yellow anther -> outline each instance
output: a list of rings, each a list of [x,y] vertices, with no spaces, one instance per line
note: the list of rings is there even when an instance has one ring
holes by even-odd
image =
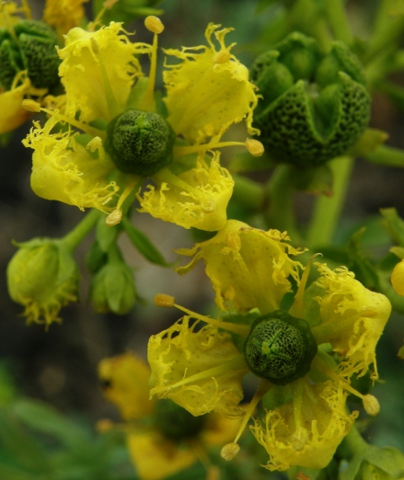
[[[221,457],[227,461],[229,461],[233,459],[238,453],[240,449],[239,445],[237,443],[233,442],[228,444],[226,444],[221,450],[221,454],[220,452]]]
[[[109,214],[106,218],[106,224],[111,227],[116,225],[120,223],[122,219],[122,211],[118,209],[115,209],[114,211]]]
[[[145,22],[144,23],[146,28],[150,31],[156,34],[158,34],[162,33],[164,29],[164,25],[163,24],[159,18],[155,16],[149,16],[145,18]]]
[[[86,147],[90,152],[94,152],[101,148],[102,146],[102,139],[98,136],[95,137],[87,143]]]
[[[376,416],[380,411],[380,405],[376,397],[370,394],[366,394],[368,395],[364,395],[363,400],[362,398],[364,408],[367,414],[371,416]]]
[[[248,138],[245,143],[247,150],[254,156],[261,156],[264,152],[264,147],[262,143],[257,140]]]
[[[157,294],[154,298],[154,303],[156,306],[163,307],[173,307],[175,304],[175,298],[172,296],[165,294]]]
[[[33,112],[39,112],[41,111],[41,107],[39,103],[31,99],[24,99],[22,102],[22,107],[27,110]]]

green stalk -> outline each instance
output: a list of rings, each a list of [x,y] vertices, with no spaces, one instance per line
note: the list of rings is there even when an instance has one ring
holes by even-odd
[[[263,185],[256,182],[246,177],[235,174],[232,175],[234,182],[233,198],[241,203],[242,205],[255,210],[260,210],[263,206],[265,195]]]
[[[345,201],[345,197],[353,165],[353,157],[344,156],[336,159],[329,164],[333,172],[334,180],[332,197],[328,197],[322,196],[317,198],[313,217],[306,238],[308,245],[312,247],[326,245],[330,243],[332,239],[339,220],[340,214]]]
[[[60,240],[72,251],[77,247],[90,232],[95,226],[101,214],[98,210],[92,209],[81,221],[75,228]]]
[[[324,4],[326,9],[329,22],[334,33],[336,39],[344,42],[348,45],[352,44],[353,38],[350,27],[348,21],[344,4],[341,0],[327,0]]]
[[[280,164],[274,171],[268,183],[268,187],[269,205],[266,216],[270,228],[275,228],[283,231],[287,231],[295,243],[301,243],[301,236],[296,225],[294,207],[294,198],[295,190],[291,185],[290,171],[291,167],[285,164]]]
[[[372,152],[365,155],[365,158],[371,162],[376,164],[385,166],[394,167],[404,168],[404,150],[384,145],[380,145],[377,149]]]

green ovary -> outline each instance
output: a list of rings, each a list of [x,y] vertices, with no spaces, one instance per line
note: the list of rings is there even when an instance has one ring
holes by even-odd
[[[255,321],[244,345],[245,358],[252,372],[258,376],[271,381],[276,384],[284,385],[303,376],[309,371],[311,362],[317,352],[317,346],[306,321],[293,317],[282,311],[277,311],[259,318]]]
[[[137,110],[128,110],[111,121],[108,127],[105,149],[111,157],[114,163],[119,170],[125,173],[149,176],[155,173],[172,162],[172,151],[174,140],[174,134],[169,124],[165,121],[163,117],[156,113]]]
[[[56,49],[56,45],[60,46],[60,41],[53,29],[43,22],[34,20],[20,20],[13,26],[14,34],[13,36],[6,27],[0,27],[0,86],[7,90],[11,88],[14,79],[18,72],[26,70],[33,86],[37,88],[50,88],[58,84],[59,80],[58,71],[60,60]]]

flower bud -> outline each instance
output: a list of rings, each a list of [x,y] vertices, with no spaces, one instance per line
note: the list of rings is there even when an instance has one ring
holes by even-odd
[[[95,311],[100,313],[111,312],[122,315],[128,313],[134,306],[136,299],[136,289],[132,269],[122,262],[112,262],[105,265],[101,268],[93,278],[90,293],[92,303]]]
[[[0,28],[0,85],[6,90],[10,89],[14,78],[19,71],[27,70],[32,85],[37,88],[49,88],[57,84],[59,80],[58,71],[60,60],[55,46],[60,44],[59,39],[53,29],[43,22],[34,20],[19,20],[13,27],[13,34],[5,27]]]
[[[279,162],[290,163],[299,166],[316,166],[342,154],[356,142],[367,126],[370,114],[370,97],[365,88],[365,79],[360,62],[343,42],[334,42],[328,54],[322,55],[315,40],[299,33],[293,33],[269,51],[264,53],[257,58],[251,69],[252,80],[259,88],[262,98],[259,102],[254,119],[254,125],[261,130],[261,140],[270,156]]]
[[[391,281],[393,288],[398,295],[404,296],[404,259],[395,265],[391,277]]]
[[[173,157],[172,150],[175,138],[174,133],[168,123],[157,113],[141,111],[132,109],[127,111],[113,119],[108,126],[107,137],[105,144],[105,148],[116,166],[121,172],[145,176],[149,176],[171,163]]]
[[[308,324],[305,320],[293,317],[285,312],[279,310],[260,317],[252,324],[250,333],[245,342],[244,347],[245,360],[253,373],[278,385],[284,385],[304,376],[309,371],[311,363],[317,351],[317,346]]]
[[[14,301],[25,306],[24,314],[27,318],[27,323],[43,323],[48,327],[52,322],[59,321],[58,314],[63,306],[78,299],[78,269],[75,261],[70,252],[60,240],[42,239],[35,239],[18,245],[19,249],[10,261],[7,270],[7,277],[9,294]]]

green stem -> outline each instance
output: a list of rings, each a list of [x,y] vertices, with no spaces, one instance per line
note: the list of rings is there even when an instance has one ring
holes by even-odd
[[[355,424],[353,424],[350,429],[349,433],[347,434],[338,448],[338,452],[344,459],[349,460],[355,456],[359,455],[367,449],[368,445],[359,432]]]
[[[263,185],[256,182],[248,178],[236,174],[232,174],[233,179],[235,183],[233,193],[233,198],[238,201],[244,206],[251,208],[255,210],[260,210],[264,202],[265,194],[264,190]]]
[[[341,211],[344,205],[346,192],[353,165],[353,158],[345,156],[336,159],[330,163],[334,177],[333,193],[332,197],[328,197],[322,196],[317,198],[312,221],[307,234],[307,242],[311,247],[325,245],[330,243],[334,234],[335,229],[338,223]]]
[[[98,210],[92,209],[81,221],[74,229],[62,238],[62,242],[72,251],[77,247],[95,226],[101,214]]]
[[[380,165],[392,167],[399,167],[404,168],[404,150],[397,148],[386,146],[381,144],[377,149],[370,153],[366,155],[365,154],[365,158],[373,163]]]
[[[324,4],[326,8],[328,19],[336,39],[344,42],[348,45],[352,44],[353,38],[347,17],[344,5],[341,0],[327,0]]]
[[[295,243],[301,243],[301,236],[296,225],[294,207],[294,198],[295,190],[291,184],[290,172],[291,166],[283,164],[277,166],[270,179],[268,185],[269,206],[266,215],[270,228],[276,228],[282,231],[286,230],[289,234]]]

